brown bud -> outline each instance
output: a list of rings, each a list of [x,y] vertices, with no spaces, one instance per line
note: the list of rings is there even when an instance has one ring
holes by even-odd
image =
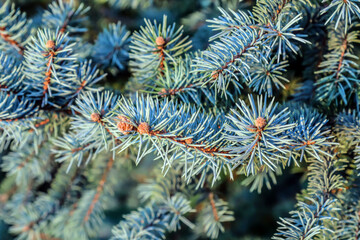
[[[188,144],[192,144],[193,140],[192,138],[187,138],[189,139],[185,139],[185,143]]]
[[[266,126],[267,122],[266,119],[265,119],[262,117],[258,117],[255,121],[255,126],[260,129],[262,129]]]
[[[144,122],[143,122],[139,124],[137,130],[140,134],[149,134],[150,132],[150,127],[148,123]]]
[[[130,131],[134,130],[134,126],[130,124],[130,120],[126,117],[122,116],[118,116],[118,117],[120,120],[121,121],[117,123],[117,127],[120,132],[125,135],[129,134],[130,132]]]
[[[162,46],[166,43],[164,38],[160,36],[156,38],[155,42],[157,46]]]
[[[98,113],[92,113],[91,116],[90,115],[92,121],[95,122],[96,122],[100,121],[101,117]]]
[[[55,46],[55,42],[52,40],[48,40],[45,46],[47,47],[45,48],[53,49]]]

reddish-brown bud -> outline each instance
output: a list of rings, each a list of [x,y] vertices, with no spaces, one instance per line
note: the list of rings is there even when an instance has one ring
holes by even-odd
[[[134,131],[134,127],[135,126],[131,125],[130,120],[126,117],[122,116],[118,116],[118,117],[120,120],[121,121],[117,123],[117,127],[120,132],[125,135],[129,134],[133,129]]]
[[[45,46],[47,47],[45,48],[53,49],[55,46],[55,42],[52,40],[48,40]]]
[[[262,117],[258,117],[255,121],[255,126],[260,129],[262,129],[266,126],[267,122],[266,119],[265,119]]]
[[[155,42],[157,46],[163,46],[166,42],[164,38],[160,36],[156,38]]]
[[[101,117],[98,113],[92,113],[91,116],[90,115],[92,121],[95,122],[96,122],[100,121]]]
[[[137,130],[140,134],[149,134],[150,132],[150,127],[148,123],[144,122],[143,122],[139,124]]]

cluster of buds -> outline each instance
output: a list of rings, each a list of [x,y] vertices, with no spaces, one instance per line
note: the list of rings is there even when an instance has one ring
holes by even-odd
[[[125,135],[129,134],[130,132],[134,130],[134,126],[133,126],[128,118],[123,116],[119,116],[117,117],[121,120],[117,123],[117,127],[120,132]]]

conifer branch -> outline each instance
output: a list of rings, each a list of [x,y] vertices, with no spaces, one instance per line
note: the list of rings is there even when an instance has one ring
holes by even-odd
[[[129,52],[128,54],[130,39],[130,32],[126,28],[120,21],[115,24],[111,24],[101,33],[99,35],[95,43],[93,55],[94,61],[102,66],[107,67],[116,67],[121,70],[125,69],[126,62],[129,57]]]
[[[75,12],[72,10],[69,12],[68,12],[64,21],[60,28],[59,33],[64,34],[69,23]]]
[[[135,181],[140,183],[137,189],[142,206],[123,216],[117,225],[112,228],[112,239],[163,239],[185,225],[190,230],[179,232],[181,236],[217,239],[224,230],[233,227],[234,213],[230,203],[246,190],[261,192],[265,185],[270,190],[281,174],[281,191],[291,173],[305,173],[308,184],[296,197],[297,203],[289,218],[281,218],[274,239],[350,239],[359,236],[360,137],[359,92],[360,86],[357,51],[358,38],[357,23],[360,13],[359,0],[334,0],[330,2],[279,0],[258,0],[254,6],[236,1],[213,1],[210,5],[202,1],[192,7],[197,12],[190,12],[186,4],[162,1],[161,9],[169,13],[160,20],[145,19],[144,26],[138,28],[136,16],[153,16],[143,6],[151,6],[151,12],[156,14],[160,1],[106,0],[103,4],[93,3],[94,11],[88,15],[89,8],[77,1],[54,0],[47,9],[29,20],[8,0],[0,6],[0,141],[1,161],[0,228],[6,226],[11,237],[22,239],[96,239],[110,236],[106,212],[121,202],[128,202]],[[95,23],[107,24],[95,15],[106,12],[106,20],[122,19],[100,29]],[[227,179],[242,180],[243,188],[226,189]],[[210,33],[204,24],[204,19],[217,13],[215,6],[219,6],[221,15],[208,21],[214,33]],[[119,17],[116,8],[133,8],[132,13]],[[184,23],[185,27],[167,23],[169,18]],[[142,171],[151,172],[153,177],[146,180]],[[133,164],[139,165],[140,176],[132,169]],[[135,12],[141,1],[142,13]],[[235,237],[232,230],[226,237]],[[149,163],[143,161],[160,160]]]
[[[335,101],[335,104],[340,104],[340,100],[346,104],[351,99],[354,90],[358,88],[359,82],[357,79],[357,71],[356,69],[357,65],[354,61],[358,58],[353,53],[354,43],[358,42],[359,32],[352,30],[352,26],[349,27],[349,32],[343,32],[344,25],[341,25],[337,30],[329,31],[329,38],[333,39],[330,46],[330,53],[325,55],[324,61],[319,66],[320,70],[315,73],[318,74],[322,77],[316,82],[316,92],[315,96],[318,100],[323,101],[327,98],[326,103],[329,104]],[[333,38],[334,35],[338,35],[341,37]],[[355,95],[353,98],[358,99]]]
[[[290,212],[291,218],[280,219],[278,232],[272,239],[301,239],[303,240],[310,239],[324,232],[331,231],[323,222],[327,219],[337,220],[335,216],[329,214],[336,210],[336,201],[338,200],[331,195],[331,190],[338,188],[342,188],[344,181],[340,174],[338,172],[342,169],[335,166],[335,159],[327,158],[319,162],[318,160],[314,160],[310,166],[309,187],[309,196],[305,196],[303,201],[299,201],[297,205],[298,210]]]
[[[345,54],[348,46],[347,38],[347,36],[348,38],[347,33],[346,33],[343,40],[342,39],[341,51],[338,67],[336,71],[336,75],[335,73],[336,79],[339,79],[340,75],[340,72],[342,68]]]
[[[43,23],[47,25],[51,29],[54,31],[57,30],[59,34],[65,34],[69,31],[70,39],[74,40],[78,39],[76,35],[77,34],[84,32],[87,30],[83,25],[83,23],[86,19],[85,14],[89,11],[90,7],[85,7],[83,3],[81,3],[76,7],[77,2],[72,0],[68,1],[60,0],[56,0],[49,5],[49,9],[45,11],[43,18]]]
[[[150,20],[145,19],[146,27],[142,27],[141,31],[133,33],[132,39],[130,58],[131,60],[129,64],[134,74],[139,80],[146,81],[158,75],[162,76],[165,65],[171,62],[175,62],[175,58],[188,51],[191,47],[191,41],[187,41],[188,37],[182,37],[183,31],[182,26],[175,30],[175,23],[171,26],[167,26],[167,16],[164,14],[162,23],[158,24],[155,20],[152,24]],[[152,64],[157,65],[154,68]]]
[[[0,27],[0,35],[4,40],[5,41],[14,46],[18,49],[19,54],[22,55],[24,54],[24,47],[20,45],[21,44],[14,40],[13,40],[11,36],[7,33],[6,32],[6,28],[4,27]]]
[[[105,184],[107,180],[108,174],[111,169],[114,162],[114,159],[111,157],[108,162],[103,174],[96,189],[96,192],[93,199],[92,200],[84,218],[83,221],[84,222],[88,221],[89,218],[92,212],[97,201],[98,201]]]
[[[219,221],[219,217],[217,212],[214,200],[214,196],[212,192],[210,193],[209,194],[209,198],[211,206],[215,221]]]
[[[15,4],[11,3],[10,0],[6,0],[4,3],[0,4],[0,50],[11,54],[11,48],[16,49],[17,53],[22,56],[24,53],[24,47],[27,41],[28,36],[30,31],[29,30],[31,22],[26,19],[26,14],[21,12],[15,8]]]

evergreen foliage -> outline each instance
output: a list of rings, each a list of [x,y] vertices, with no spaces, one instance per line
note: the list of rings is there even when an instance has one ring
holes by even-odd
[[[150,1],[97,0],[93,5],[110,16],[99,16],[102,28],[94,26],[93,11],[81,1],[54,0],[34,16],[28,17],[10,1],[0,1],[0,215],[0,239],[62,239],[172,239],[175,235],[182,239],[230,239],[237,224],[249,219],[238,219],[239,205],[237,191],[227,190],[232,186],[245,191],[268,191],[292,173],[298,172],[303,189],[296,196],[294,210],[279,218],[271,239],[358,239],[360,222],[360,103],[359,60],[358,56],[360,0],[316,0],[262,0],[252,1],[222,0],[214,1],[202,0],[192,1],[197,11],[189,14],[173,1]],[[129,12],[133,18],[137,10],[144,19],[141,27],[127,18],[115,17]],[[182,13],[186,15],[181,21],[185,26],[174,22]],[[125,78],[126,82],[119,87],[113,81]],[[169,8],[167,15],[158,10]],[[195,44],[206,38],[204,45]],[[160,16],[151,18],[151,11]],[[177,16],[170,16],[171,9]]]

